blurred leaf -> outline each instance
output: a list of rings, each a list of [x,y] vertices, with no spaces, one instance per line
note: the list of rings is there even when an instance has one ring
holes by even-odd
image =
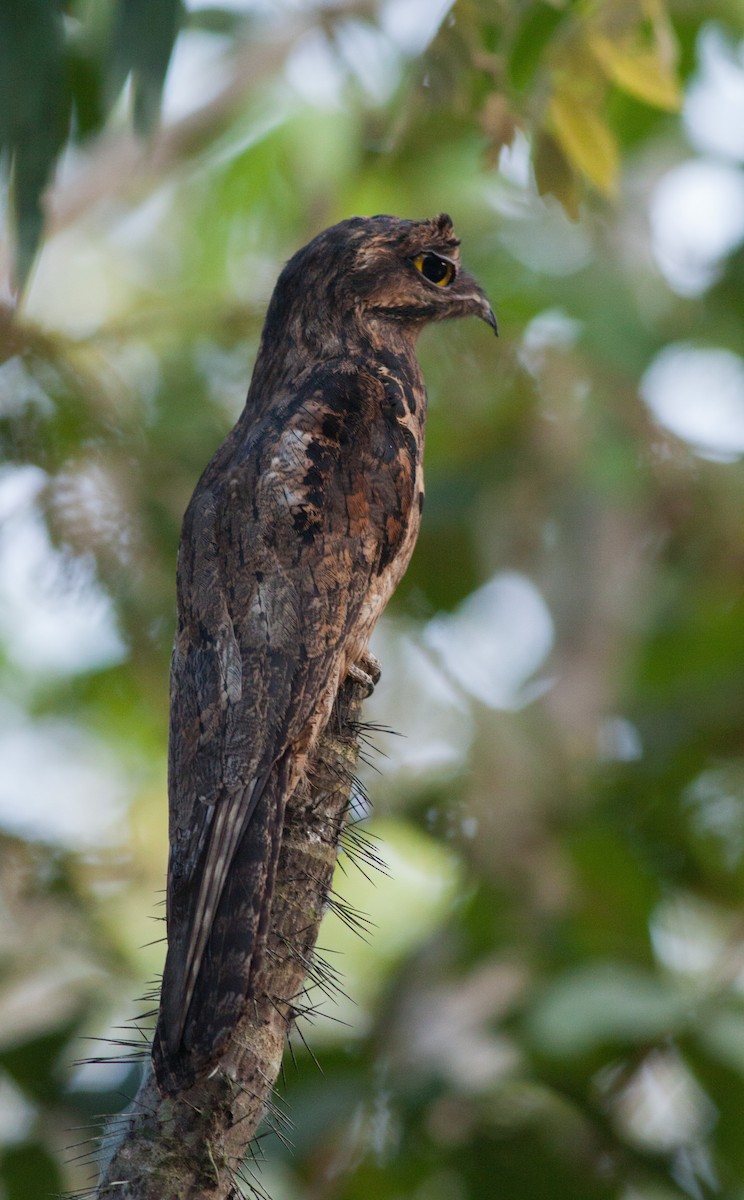
[[[250,19],[250,13],[215,4],[207,7],[189,7],[184,18],[188,27],[205,30],[207,32],[233,36],[242,32],[246,24]]]
[[[100,67],[94,56],[72,42],[68,47],[67,66],[76,122],[76,135],[80,138],[84,138],[97,131],[103,123],[105,115]]]
[[[107,89],[110,103],[114,102],[131,72],[132,78],[134,124],[139,133],[146,134],[152,130],[158,118],[162,89],[182,15],[182,0],[117,0],[107,75]]]
[[[589,38],[590,48],[608,76],[618,87],[648,104],[670,111],[675,111],[681,106],[682,94],[679,82],[673,71],[663,59],[658,47],[650,50],[630,44],[614,42],[606,36],[595,34]]]
[[[498,1179],[499,1195],[512,1200],[544,1200],[546,1193],[557,1200],[613,1200],[618,1194],[612,1166],[604,1170],[597,1165],[602,1159],[603,1136],[583,1107],[557,1089],[550,1089],[532,1081],[512,1083],[506,1080],[493,1097],[486,1100],[489,1121],[474,1147],[460,1147],[458,1157],[464,1174],[470,1185],[469,1196],[480,1198],[493,1195],[493,1180]],[[549,1193],[545,1188],[549,1178]]]
[[[601,964],[594,963],[562,975],[547,986],[530,1013],[529,1026],[531,1034],[546,1053],[563,1057],[580,1055],[604,1043],[638,1043],[669,1034],[689,1015],[689,998],[667,982],[650,972],[645,972],[628,964],[617,962]]]
[[[2,1171],[4,1186],[4,1200],[47,1200],[51,1197],[61,1195],[64,1186],[62,1176],[57,1165],[46,1147],[38,1143],[4,1149]]]
[[[575,830],[568,841],[583,900],[582,908],[577,910],[577,925],[574,936],[579,939],[582,951],[589,955],[624,955],[633,960],[648,952],[648,930],[650,916],[659,899],[658,881],[642,862],[637,847],[625,837],[619,816],[612,823],[607,819],[603,822],[604,809],[600,809],[591,822],[583,824]]]
[[[699,1035],[702,1044],[718,1061],[735,1070],[744,1078],[744,1012],[728,1008],[712,1014],[701,1027]]]
[[[544,0],[527,6],[527,11],[513,44],[509,58],[509,74],[515,88],[522,90],[531,83],[541,57],[556,35],[556,31],[565,18],[565,13],[560,3],[549,3]]]
[[[496,165],[501,147],[512,145],[516,130],[516,124],[505,96],[497,92],[491,92],[487,98],[481,114],[481,126],[491,146],[492,160]]]
[[[13,1078],[24,1093],[40,1102],[48,1101],[57,1096],[60,1081],[56,1078],[62,1053],[79,1028],[79,1017],[72,1021],[55,1031],[25,1042],[21,1045],[0,1051],[0,1064]]]
[[[67,132],[70,100],[62,67],[63,42],[61,20],[55,5],[48,0],[6,0],[0,7],[0,148],[5,145],[11,161],[17,240],[17,279],[22,288],[31,268],[43,229],[42,194],[49,180],[56,157]]]
[[[534,169],[539,195],[553,194],[559,201],[570,218],[575,221],[579,219],[579,187],[575,173],[555,138],[543,130],[538,133],[534,155]]]
[[[579,96],[567,86],[563,85],[555,90],[551,98],[548,111],[550,122],[558,140],[569,161],[579,170],[607,197],[611,197],[616,193],[619,168],[619,153],[616,139],[602,117],[586,98]]]

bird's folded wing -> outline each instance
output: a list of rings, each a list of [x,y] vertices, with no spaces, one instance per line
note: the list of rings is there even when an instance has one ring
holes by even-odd
[[[409,503],[410,477],[399,484],[392,463],[396,429],[383,428],[379,447],[365,436],[366,417],[378,397],[357,377],[317,371],[280,412],[259,426],[249,444],[205,476],[187,512],[179,559],[179,623],[172,662],[169,779],[171,849],[167,906],[169,947],[163,981],[161,1015],[167,1047],[174,1053],[180,1043],[229,872],[248,830],[257,845],[240,848],[240,856],[252,864],[253,878],[241,880],[245,976],[264,899],[259,893],[267,877],[260,855],[275,844],[268,810],[255,829],[250,825],[272,772],[288,754],[307,750],[328,712],[350,645],[356,646],[361,613],[370,607],[370,593],[392,547],[391,528],[399,538],[401,509]],[[376,485],[374,457],[388,460],[387,491]],[[342,427],[357,440],[357,454],[342,452]]]

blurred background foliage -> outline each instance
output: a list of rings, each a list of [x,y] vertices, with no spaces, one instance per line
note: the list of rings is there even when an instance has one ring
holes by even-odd
[[[453,214],[467,264],[487,287],[501,322],[498,343],[476,322],[425,333],[420,350],[431,397],[425,522],[414,561],[375,639],[384,670],[368,718],[404,736],[375,732],[365,781],[375,809],[367,824],[389,869],[371,884],[344,858],[338,890],[374,922],[366,942],[329,917],[321,938],[348,992],[305,1032],[324,1073],[298,1041],[282,1086],[293,1146],[264,1137],[259,1182],[275,1200],[503,1200],[744,1198],[744,551],[744,367],[741,329],[744,298],[744,10],[738,0],[363,0],[208,3],[4,0],[0,6],[0,131],[4,168],[0,327],[0,905],[0,1196],[28,1200],[87,1185],[84,1138],[134,1093],[137,1071],[100,1037],[138,1038],[137,1001],[163,963],[158,918],[166,861],[165,743],[176,546],[181,515],[199,473],[241,408],[266,304],[282,261],[323,226],[354,213]]]

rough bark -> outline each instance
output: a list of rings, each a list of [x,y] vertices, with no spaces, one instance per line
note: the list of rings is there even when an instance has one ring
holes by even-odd
[[[215,1074],[172,1100],[161,1097],[149,1061],[142,1084],[125,1119],[118,1121],[96,1193],[97,1200],[231,1200],[243,1194],[238,1182],[248,1148],[267,1109],[281,1064],[286,1037],[296,1015],[301,1012],[308,971],[313,979],[313,953],[334,870],[339,841],[346,819],[358,752],[358,722],[365,689],[348,679],[339,693],[333,714],[309,766],[306,781],[288,803],[272,908],[268,948],[255,997],[237,1026]]]

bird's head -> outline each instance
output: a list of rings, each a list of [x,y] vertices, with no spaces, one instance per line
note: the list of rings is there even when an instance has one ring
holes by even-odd
[[[463,270],[460,263],[459,240],[455,235],[450,217],[445,213],[431,220],[411,221],[385,216],[359,219],[359,227],[351,230],[355,243],[354,265],[349,274],[349,290],[354,294],[357,307],[363,317],[402,325],[417,333],[426,322],[473,315],[478,316],[497,331],[496,319],[488,299],[473,277]],[[353,220],[345,224],[355,227],[357,222]]]
[[[350,218],[322,232],[289,260],[277,283],[267,317],[267,327],[291,329],[294,341],[299,337],[315,349],[345,340],[345,334],[359,330],[380,340],[397,334],[412,342],[427,322],[472,315],[482,318],[497,333],[496,317],[482,288],[460,265],[459,242],[447,213],[431,220],[413,221],[384,215]]]

